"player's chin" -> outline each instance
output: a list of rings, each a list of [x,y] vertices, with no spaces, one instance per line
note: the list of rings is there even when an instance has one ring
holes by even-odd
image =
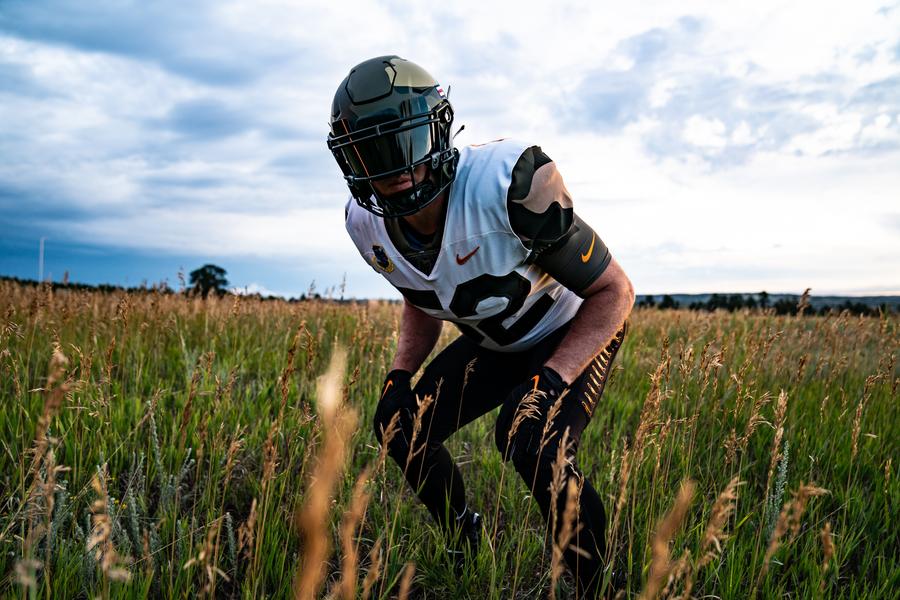
[[[382,196],[389,197],[410,190],[413,186],[412,181],[407,181],[389,185],[381,184],[376,188]]]

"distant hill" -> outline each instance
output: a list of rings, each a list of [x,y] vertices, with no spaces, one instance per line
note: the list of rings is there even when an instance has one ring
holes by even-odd
[[[871,308],[876,308],[882,305],[887,305],[896,311],[900,311],[900,296],[834,296],[830,295],[822,296],[810,295],[809,300],[811,307],[817,310],[824,308],[838,306],[847,302],[863,304]],[[700,294],[667,294],[682,307],[686,307],[694,303],[707,304],[714,293],[702,293]],[[773,293],[768,295],[769,304],[773,305],[780,301],[787,301],[795,304],[799,302],[801,294],[779,294]],[[652,297],[656,305],[661,302],[665,294],[657,294],[653,295],[639,295],[635,301],[639,302]],[[761,297],[759,293],[735,293],[745,298],[752,298],[758,303]],[[718,296],[725,297],[733,295],[729,293],[719,293]]]

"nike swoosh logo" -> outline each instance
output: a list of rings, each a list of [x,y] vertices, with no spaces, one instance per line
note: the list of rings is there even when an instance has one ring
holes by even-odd
[[[387,384],[386,384],[382,394],[381,399],[383,399],[390,388],[393,384],[393,380],[388,380]]]
[[[585,253],[581,254],[581,259],[583,263],[587,263],[591,257],[594,249],[596,233],[592,233],[592,240],[589,248],[586,254]]]
[[[466,263],[480,248],[480,246],[476,246],[474,249],[463,257],[460,257],[458,253],[456,255],[456,260],[458,265],[462,265]]]

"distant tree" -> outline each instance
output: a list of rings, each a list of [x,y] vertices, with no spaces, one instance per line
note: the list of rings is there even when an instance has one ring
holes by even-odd
[[[651,308],[655,306],[655,300],[653,295],[646,295],[639,301],[638,305],[644,307],[649,307]]]
[[[717,293],[713,293],[708,299],[706,303],[707,308],[710,312],[714,311],[719,308],[725,308],[725,303],[722,297]]]
[[[784,298],[778,300],[772,305],[777,315],[792,315],[797,313],[797,303],[791,300]]]
[[[758,294],[759,298],[759,306],[762,308],[767,308],[769,305],[769,294],[765,291],[763,291]]]
[[[731,294],[727,296],[726,303],[727,311],[732,312],[742,309],[744,305],[744,297],[740,294]]]
[[[679,303],[673,299],[671,295],[666,294],[663,297],[659,305],[659,309],[673,309],[679,307]]]
[[[214,292],[217,296],[221,296],[225,294],[228,283],[225,269],[212,264],[207,264],[193,271],[189,274],[191,290],[192,294],[199,294],[206,299],[210,292]]]

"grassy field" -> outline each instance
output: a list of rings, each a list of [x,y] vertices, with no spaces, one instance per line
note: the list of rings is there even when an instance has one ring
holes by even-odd
[[[398,305],[264,302],[233,297],[205,301],[176,295],[69,292],[0,284],[0,596],[37,598],[96,597],[355,597],[502,598],[571,597],[571,580],[552,575],[553,551],[526,488],[493,448],[493,415],[461,431],[448,444],[465,474],[470,503],[485,515],[489,536],[471,568],[459,578],[447,563],[438,531],[408,489],[397,466],[381,457],[370,424],[381,382],[396,345]],[[900,587],[900,486],[897,475],[900,420],[897,317],[781,317],[760,313],[707,313],[648,310],[633,312],[630,333],[579,452],[580,464],[607,502],[610,546],[629,580],[625,597],[896,598]],[[441,345],[457,334],[446,326]]]

